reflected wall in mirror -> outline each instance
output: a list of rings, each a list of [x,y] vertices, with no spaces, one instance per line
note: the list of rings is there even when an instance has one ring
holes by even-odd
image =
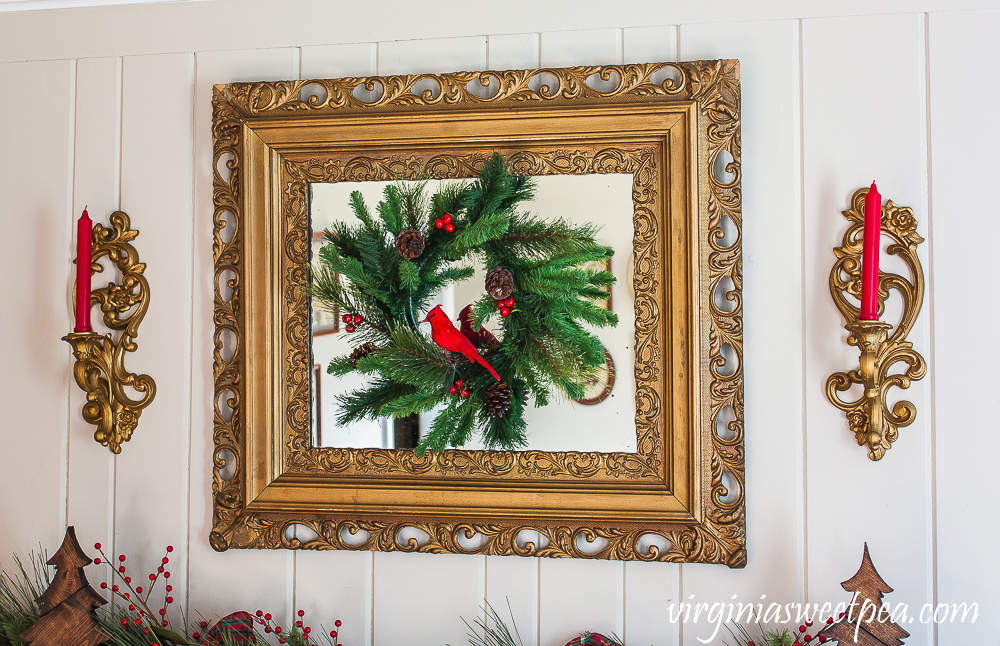
[[[356,549],[707,562],[742,568],[746,560],[743,450],[739,67],[735,60],[234,84],[215,87],[215,443],[214,516],[210,541],[214,548]],[[530,421],[530,447],[519,451],[484,451],[472,446],[425,453],[389,447],[395,428],[373,426],[364,440],[324,430],[333,412],[314,403],[332,400],[337,387],[314,375],[323,336],[308,297],[312,236],[343,202],[342,194],[324,207],[319,193],[397,180],[473,178],[496,151],[508,159],[515,175],[530,175],[582,201],[570,209],[587,221],[607,217],[602,233],[617,250],[612,269],[618,280],[611,301],[622,322],[600,332],[617,368],[613,394],[595,407],[566,402],[536,411],[552,417]],[[440,299],[454,310],[468,299],[458,286]],[[603,413],[613,416],[599,434],[590,428]],[[535,203],[525,207],[549,218],[560,214]],[[328,338],[345,338],[344,321]]]
[[[631,276],[634,208],[632,198],[632,174],[609,174],[535,176],[535,197],[520,208],[547,221],[560,219],[577,226],[592,224],[601,227],[595,241],[614,250],[614,258],[597,263],[593,270],[620,269],[621,277],[612,288],[612,298],[600,301],[606,309],[609,301],[619,303],[617,327],[593,330],[610,355],[623,365],[634,365],[634,303]],[[604,392],[609,382],[605,373],[589,387],[585,403],[556,397],[545,407],[526,405],[527,443],[524,449],[544,451],[590,451],[635,453],[637,446],[635,419],[635,382],[633,373],[625,372],[614,381],[616,390]],[[323,426],[311,428],[314,447],[385,448],[413,448],[415,443],[399,444],[395,439],[393,419],[363,420],[340,425],[337,420],[340,409],[338,397],[350,394],[364,382],[356,373],[336,377],[324,371],[312,385],[312,399],[322,411]],[[373,214],[388,182],[310,183],[310,222],[314,239],[336,222],[358,225],[349,204],[351,193],[358,191]],[[459,310],[483,297],[485,273],[481,259],[457,264],[475,266],[476,272],[472,278],[444,287],[429,304],[439,305],[457,327]],[[360,344],[351,333],[318,334],[318,314],[328,310],[313,297],[312,350],[313,361],[325,367],[335,358],[349,355]],[[419,438],[425,435],[439,407],[419,415]],[[447,180],[427,180],[424,194],[434,195]],[[476,436],[459,448],[478,450],[485,448]],[[486,324],[491,332],[502,338],[498,318]],[[312,263],[316,268],[319,245],[314,243]]]

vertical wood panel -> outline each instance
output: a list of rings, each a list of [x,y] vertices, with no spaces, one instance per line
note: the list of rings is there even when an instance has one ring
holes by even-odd
[[[486,68],[486,36],[474,36],[472,37],[379,42],[378,57],[378,71],[380,75],[403,74],[436,73],[456,71],[482,70]]]
[[[314,630],[322,622],[325,635],[335,628],[334,621],[340,618],[343,622],[337,630],[339,638],[343,643],[353,645],[372,645],[372,608],[373,596],[372,583],[374,560],[372,552],[337,551],[319,552],[304,551],[297,554],[295,560],[295,609],[303,609]],[[376,75],[376,45],[372,43],[320,47],[305,47],[301,49],[301,78],[330,78]]]
[[[374,627],[373,644],[380,645],[416,643],[425,644],[466,644],[468,629],[462,621],[463,617],[471,626],[482,613],[485,585],[485,558],[477,556],[390,552],[375,554],[374,576],[373,621]]]
[[[375,552],[373,556],[373,570],[372,615],[374,644],[394,644],[415,640],[425,643],[465,643],[466,628],[459,618],[463,617],[471,623],[480,614],[485,596],[485,580],[486,556],[433,555]],[[378,73],[384,75],[486,69],[486,36],[477,37],[379,43]]]
[[[488,69],[495,70],[520,69],[530,69],[539,67],[539,34],[535,33],[522,34],[492,35],[488,37]]]
[[[129,370],[151,375],[157,384],[156,398],[144,412],[131,441],[125,444],[117,461],[116,514],[116,548],[128,555],[133,577],[140,579],[157,567],[168,543],[174,547],[167,569],[179,609],[186,602],[186,537],[189,530],[187,503],[189,455],[192,270],[191,233],[191,162],[193,57],[186,53],[125,58],[123,62],[122,153],[122,209],[130,215],[132,227],[140,232],[134,244],[146,268],[144,274],[150,285],[150,304],[137,336],[138,350],[127,358]]]
[[[536,559],[526,559],[519,557],[507,557],[489,556],[486,560],[486,600],[505,621],[511,622],[511,628],[516,627],[525,646],[538,645],[539,615],[539,578],[540,566]],[[491,35],[488,40],[488,69],[498,70],[535,68],[540,66],[540,35],[536,33]]]
[[[298,74],[298,51],[293,48],[199,52],[196,56],[196,75],[194,117],[194,228],[189,245],[193,247],[193,322],[191,380],[191,441],[189,567],[191,573],[189,613],[194,619],[199,611],[208,617],[223,616],[238,609],[264,609],[287,623],[291,616],[291,588],[294,574],[293,553],[280,551],[232,550],[219,554],[210,547],[208,539],[212,527],[213,409],[212,397],[214,386],[212,367],[214,325],[213,318],[214,301],[212,239],[214,206],[213,199],[212,85],[241,81],[292,79]]]
[[[1000,56],[1000,11],[932,14],[929,23],[932,213],[929,244],[932,253],[931,300],[934,337],[932,363],[935,393],[936,458],[937,604],[978,603],[980,612],[976,623],[949,621],[938,626],[939,645],[986,642],[1000,631],[1000,586],[991,557],[1000,527],[993,494],[982,489],[995,472],[995,431],[1000,414],[1000,399],[992,371],[995,362],[987,359],[1000,310],[997,299],[984,296],[982,285],[991,282],[997,265],[992,230],[995,225],[994,208],[983,192],[994,183],[992,164],[980,160],[1000,146],[1000,135],[994,127],[979,127],[979,107],[992,111],[1000,99],[996,83],[983,81],[982,69]]]
[[[342,626],[336,629],[342,643],[350,645],[372,645],[372,583],[374,559],[372,552],[338,551],[303,551],[296,554],[295,563],[295,610],[301,609],[306,612],[307,624],[317,631],[321,623],[325,628],[325,634],[334,629],[334,620],[342,620]]]
[[[808,416],[806,452],[808,601],[817,602],[851,600],[838,584],[856,573],[865,540],[880,574],[896,591],[885,600],[919,608],[927,599],[931,583],[927,496],[930,402],[926,378],[902,394],[917,406],[918,415],[882,460],[874,463],[856,443],[843,415],[826,400],[824,389],[829,374],[858,366],[858,351],[846,345],[844,323],[826,288],[834,257],[830,248],[839,245],[847,226],[842,214],[855,190],[876,180],[884,199],[912,207],[926,238],[925,96],[923,90],[923,27],[919,14],[804,21],[802,28],[803,69],[806,292],[806,404]],[[928,315],[925,308],[909,339],[926,357]],[[912,635],[907,644],[929,643],[929,629],[916,623],[905,626]]]
[[[666,26],[626,28],[623,32],[623,50],[625,63],[665,62],[678,60],[677,42],[678,38],[678,27],[671,25]]]
[[[486,556],[485,600],[512,629],[516,629],[525,646],[538,646],[539,596],[539,560],[510,556]],[[492,35],[488,37],[488,69],[496,70],[517,69],[530,69],[539,67],[539,34],[535,33]]]
[[[781,604],[802,600],[803,586],[802,548],[804,543],[802,445],[802,256],[798,42],[798,25],[793,21],[682,26],[680,35],[682,61],[731,57],[741,60],[743,204],[744,347],[747,546],[749,563],[742,571],[719,567],[683,566],[683,598],[688,602],[726,603],[759,601],[761,593]],[[684,626],[684,642],[711,637],[716,627],[703,619],[698,625]]]
[[[622,60],[622,29],[591,29],[575,31],[554,31],[541,33],[541,66],[550,67],[608,64],[620,64]]]
[[[651,563],[633,561],[624,563],[624,614],[623,631],[620,636],[624,643],[634,645],[672,646],[681,644],[680,625],[670,621],[669,605],[680,601],[680,566],[675,564]]]
[[[373,43],[359,43],[355,44],[302,47],[300,55],[301,79],[324,79],[354,76],[368,76],[377,74],[377,45]]]
[[[585,631],[599,632],[609,636],[615,634],[620,637],[624,631],[624,596],[623,563],[618,561],[571,559],[547,559],[540,559],[539,645],[564,644]]]
[[[0,64],[0,86],[31,99],[15,99],[13,94],[0,103],[0,141],[6,154],[0,156],[0,213],[4,234],[0,236],[0,256],[12,274],[5,284],[4,303],[6,310],[3,355],[4,370],[0,371],[0,419],[4,420],[3,440],[5,459],[0,474],[0,564],[8,564],[12,551],[25,557],[40,544],[51,550],[58,548],[65,526],[67,462],[67,419],[69,387],[76,387],[71,374],[72,356],[70,347],[59,339],[72,330],[70,284],[74,271],[75,246],[71,242],[71,183],[75,65],[73,61]]]
[[[539,644],[564,643],[581,632],[588,630],[621,635],[624,627],[624,565],[620,562],[604,562],[579,559],[542,559],[539,563]],[[567,32],[546,32],[541,34],[540,64],[546,67],[593,64],[618,64],[622,62],[622,31],[618,29],[598,29]]]
[[[486,600],[512,631],[516,628],[524,646],[538,646],[539,614],[538,591],[540,559],[511,556],[491,556],[487,558],[486,583]]]
[[[84,59],[77,62],[74,191],[73,215],[77,218],[86,206],[94,222],[107,222],[107,217],[119,207],[121,99],[120,91],[121,58],[112,57],[97,59]],[[69,452],[68,523],[75,526],[77,535],[86,550],[94,542],[104,542],[106,550],[113,549],[115,456],[108,448],[97,443],[93,437],[95,427],[83,421],[81,410],[87,396],[73,382],[70,392],[69,421],[70,425]],[[99,308],[94,308],[91,315],[96,329],[100,329]],[[94,278],[95,287],[107,280],[102,273]]]

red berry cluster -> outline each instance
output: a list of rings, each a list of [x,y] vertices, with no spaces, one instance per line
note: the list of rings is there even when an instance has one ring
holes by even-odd
[[[272,620],[272,615],[261,610],[256,610],[254,621],[263,626],[265,633],[274,633],[278,638],[279,644],[284,644],[289,640],[282,634],[283,628]],[[297,611],[297,618],[290,637],[300,638],[307,644],[314,645],[318,642],[311,640],[311,627],[304,625],[304,618],[305,612],[301,609]],[[331,641],[327,642],[333,646],[339,646],[337,629],[329,632]],[[340,620],[336,620],[334,625],[338,628],[343,624]],[[193,635],[195,639],[199,638],[197,633]],[[207,626],[206,622],[202,622],[202,627]]]
[[[345,331],[352,334],[356,328],[355,326],[360,325],[365,319],[359,314],[344,314],[341,320],[346,324]]]
[[[465,383],[461,380],[456,380],[452,386],[448,390],[449,394],[460,394],[464,398],[469,397],[471,393],[468,389],[463,387]]]
[[[198,632],[191,633],[194,640],[200,640],[202,635]],[[202,620],[199,625],[202,629],[206,629],[209,625],[207,621]]]
[[[435,226],[438,230],[443,228],[446,232],[450,233],[455,231],[455,227],[453,223],[453,218],[450,214],[446,213],[440,218],[435,220]]]
[[[805,646],[815,639],[819,643],[825,643],[829,639],[823,635],[815,636],[806,633],[806,630],[813,625],[813,620],[807,620],[804,625],[798,626],[798,630],[794,636],[793,646]],[[835,620],[830,616],[826,621],[827,625],[832,624]],[[748,641],[746,646],[755,646],[755,641]],[[845,613],[840,613],[842,619]]]
[[[806,630],[813,625],[813,620],[807,620],[804,625],[799,625],[793,644],[797,646],[803,646],[811,642],[812,640],[817,639],[818,643],[824,643],[829,639],[826,637],[821,635],[817,637],[806,633]],[[830,616],[826,621],[827,624],[832,624],[834,619]]]
[[[514,298],[512,296],[505,299],[498,300],[498,307],[501,317],[507,317],[511,312],[515,304]]]
[[[111,561],[104,553],[100,543],[95,543],[94,547],[99,551],[105,563],[111,566],[111,581],[117,575],[129,591],[122,591],[119,585],[112,583],[110,588],[113,593],[128,603],[128,611],[133,613],[132,617],[124,617],[120,620],[123,626],[133,623],[137,626],[146,625],[143,632],[147,635],[151,633],[150,622],[158,621],[165,627],[169,626],[169,621],[166,615],[168,606],[175,601],[171,595],[173,589],[172,585],[166,584],[163,606],[153,613],[148,603],[152,590],[161,573],[165,579],[169,579],[171,575],[169,571],[165,571],[165,567],[169,562],[169,558],[165,554],[155,572],[147,575],[151,583],[143,597],[143,586],[132,586],[132,578],[126,575],[127,569],[125,562],[128,558],[123,553],[117,557],[119,565],[116,569]],[[109,588],[108,582],[102,582],[100,586],[103,590]],[[93,559],[95,564],[103,563],[101,557]],[[166,546],[167,554],[173,551],[173,546]],[[136,603],[142,608],[137,610]],[[156,619],[157,613],[161,619]]]

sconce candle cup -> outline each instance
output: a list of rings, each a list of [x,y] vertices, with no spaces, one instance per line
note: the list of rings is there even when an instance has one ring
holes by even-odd
[[[124,365],[125,353],[135,351],[138,328],[149,306],[149,286],[143,274],[145,267],[131,243],[139,233],[131,229],[128,215],[117,210],[110,217],[111,228],[98,223],[94,226],[89,249],[78,253],[81,264],[89,262],[90,272],[79,271],[76,285],[77,309],[77,330],[89,329],[89,307],[96,303],[100,305],[104,324],[113,331],[121,331],[117,343],[110,333],[102,334],[92,331],[75,331],[62,338],[72,346],[75,359],[74,376],[77,383],[88,396],[81,413],[87,422],[96,425],[95,440],[116,453],[120,453],[122,444],[130,439],[143,409],[152,402],[156,391],[155,383],[151,377],[128,372]],[[121,285],[110,281],[106,287],[90,291],[90,275],[104,270],[98,261],[106,256],[122,274]],[[127,385],[142,395],[139,399],[133,399],[124,391]],[[85,210],[80,223],[90,224]],[[87,312],[80,312],[81,302],[86,302]],[[81,243],[87,239],[81,234]]]
[[[871,312],[879,314],[868,320],[848,297],[863,298],[861,265],[862,247],[858,240],[863,236],[869,239],[864,246],[877,252],[879,239],[870,235],[871,228],[864,226],[865,218],[862,209],[870,189],[860,189],[853,196],[851,209],[842,213],[851,223],[840,247],[834,249],[837,260],[830,274],[830,287],[834,302],[846,320],[845,327],[850,333],[846,341],[860,350],[859,369],[835,373],[827,379],[827,397],[836,407],[846,413],[850,429],[859,445],[868,447],[870,460],[880,460],[898,437],[898,429],[910,425],[916,417],[916,408],[910,401],[898,401],[890,407],[886,393],[891,387],[908,388],[912,381],[921,379],[926,374],[926,362],[906,339],[919,313],[923,298],[924,280],[916,246],[924,240],[916,232],[916,221],[910,208],[897,206],[890,200],[881,209],[881,235],[888,235],[892,241],[887,253],[900,257],[910,271],[910,280],[894,273],[880,272],[876,281],[877,311],[872,303]],[[891,290],[897,291],[903,299],[902,315],[896,325],[879,320]],[[838,395],[855,385],[860,385],[864,391],[858,399],[847,403]],[[900,362],[907,364],[902,374],[890,374],[891,367]]]

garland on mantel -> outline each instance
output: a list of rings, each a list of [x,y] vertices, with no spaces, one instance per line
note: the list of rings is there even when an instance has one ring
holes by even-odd
[[[153,572],[134,581],[127,556],[122,553],[112,560],[106,556],[99,542],[93,547],[101,555],[93,559],[93,565],[108,565],[108,577],[99,586],[103,594],[111,594],[117,603],[104,605],[96,610],[96,626],[108,639],[103,643],[113,646],[338,646],[341,621],[335,620],[333,630],[322,629],[316,632],[306,624],[305,611],[297,610],[293,627],[284,628],[270,614],[258,609],[254,614],[240,611],[229,615],[211,625],[203,619],[192,627],[186,621],[172,622],[170,616],[173,588],[170,584],[169,559],[172,547],[168,547]],[[15,572],[0,571],[0,646],[28,646],[22,637],[46,612],[40,609],[39,601],[57,578],[48,564],[53,562],[44,554],[31,556],[28,567],[15,555]],[[37,641],[34,645],[54,646],[76,644],[77,636],[64,631]],[[164,583],[163,593],[152,594],[161,579]],[[74,576],[86,584],[86,577],[74,572]],[[50,612],[57,614],[58,606]]]

